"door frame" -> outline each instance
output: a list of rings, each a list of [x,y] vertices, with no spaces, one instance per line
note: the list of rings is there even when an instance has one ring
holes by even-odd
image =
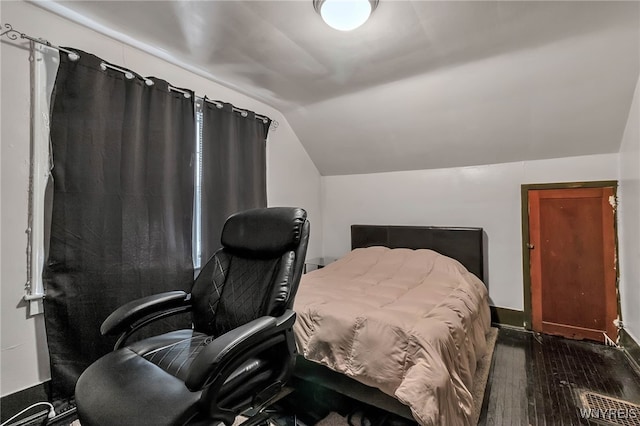
[[[618,180],[608,180],[604,181],[568,182],[555,183],[533,184],[521,184],[521,214],[522,234],[521,247],[522,251],[524,312],[524,328],[527,330],[532,330],[532,304],[530,268],[530,253],[528,248],[529,240],[529,209],[528,190],[561,189],[595,188],[612,187],[614,195],[616,199],[616,207],[614,210],[614,224],[615,246],[616,259],[615,263],[616,273],[616,301],[618,318],[622,321],[620,304],[619,281],[619,257],[617,220],[618,186]]]

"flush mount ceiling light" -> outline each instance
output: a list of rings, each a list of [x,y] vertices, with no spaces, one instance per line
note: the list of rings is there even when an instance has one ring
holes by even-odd
[[[342,31],[350,31],[359,27],[365,23],[378,4],[378,0],[313,0],[313,5],[316,11],[328,25],[335,29]]]

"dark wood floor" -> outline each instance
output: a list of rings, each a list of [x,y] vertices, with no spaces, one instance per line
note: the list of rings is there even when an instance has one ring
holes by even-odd
[[[640,404],[640,377],[630,368],[623,353],[618,349],[590,342],[566,340],[562,338],[501,328],[496,346],[489,381],[486,389],[479,425],[581,425],[596,424],[581,417],[578,393],[585,390],[599,393]]]
[[[479,422],[481,426],[518,425],[546,426],[565,425],[594,425],[599,423],[581,418],[578,392],[586,390],[604,394],[635,403],[640,404],[640,378],[630,367],[623,353],[618,349],[590,342],[568,340],[562,338],[503,328],[499,332]],[[416,424],[369,407],[363,407],[354,401],[345,399],[329,391],[310,389],[297,389],[292,395],[294,403],[288,408],[293,407],[301,424],[312,425],[332,410],[343,415],[361,409],[372,422],[362,424],[404,426]],[[640,411],[636,422],[619,423],[630,425],[640,424]]]

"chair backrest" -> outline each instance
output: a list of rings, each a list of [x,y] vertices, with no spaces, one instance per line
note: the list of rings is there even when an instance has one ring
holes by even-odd
[[[222,248],[215,253],[199,274],[192,289],[193,322],[195,330],[214,336],[218,336],[230,330],[264,315],[278,316],[292,306],[301,276],[308,242],[309,228],[306,211],[299,208],[276,207],[248,210],[230,216],[224,225],[221,238]]]

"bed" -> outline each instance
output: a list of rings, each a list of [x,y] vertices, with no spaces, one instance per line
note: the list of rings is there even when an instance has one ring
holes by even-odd
[[[402,226],[352,225],[351,230],[352,251],[337,261],[303,276],[294,306],[298,316],[294,329],[300,353],[294,379],[310,381],[369,404],[417,421],[421,425],[465,425],[470,423],[473,399],[470,391],[477,361],[486,351],[486,334],[491,326],[487,291],[482,281],[484,270],[484,242],[482,229]]]

